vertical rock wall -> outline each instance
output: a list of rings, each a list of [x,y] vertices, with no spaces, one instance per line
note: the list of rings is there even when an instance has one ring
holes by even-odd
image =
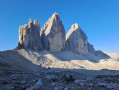
[[[45,24],[41,30],[41,36],[43,45],[45,49],[51,52],[59,52],[64,49],[65,45],[65,30],[61,20],[60,19],[59,15],[56,13],[54,13],[50,19],[49,17],[49,19]]]
[[[66,48],[67,50],[75,52],[81,54],[87,54],[88,53],[87,40],[87,36],[85,34],[78,25],[79,24],[73,24],[71,27],[71,28],[68,32],[66,36]]]
[[[34,24],[30,18],[28,24],[23,25],[19,27],[19,42],[17,48],[30,48],[36,50],[42,50],[43,48],[41,41],[39,30],[40,30],[40,24],[38,19],[34,20]]]
[[[107,55],[101,51],[95,51],[94,47],[88,42],[86,34],[84,33],[78,25],[79,24],[73,24],[67,34],[65,36],[65,30],[61,20],[58,14],[59,13],[54,13],[44,25],[40,31],[40,23],[38,19],[34,20],[34,24],[30,18],[28,24],[23,25],[19,27],[19,42],[17,46],[18,50],[20,48],[27,48],[40,51],[40,50],[44,50],[42,49],[52,52],[59,52],[63,50],[64,49],[72,52],[77,53],[84,55],[90,53],[99,57],[108,57],[108,55]]]

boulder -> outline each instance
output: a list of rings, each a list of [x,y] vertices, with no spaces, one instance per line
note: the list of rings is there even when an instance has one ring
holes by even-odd
[[[43,86],[43,84],[41,80],[39,79],[36,84],[37,85]]]
[[[18,50],[20,48],[29,48],[35,50],[42,50],[43,48],[41,41],[40,34],[39,30],[40,32],[40,24],[38,19],[34,20],[34,24],[30,18],[28,24],[23,25],[19,27],[19,41],[17,46]]]
[[[42,28],[41,31],[41,37],[42,43],[44,47],[47,51],[54,52],[59,52],[64,49],[65,45],[65,30],[61,20],[60,19],[60,18],[58,14],[59,13],[54,13],[50,19],[49,17],[49,19]]]
[[[59,78],[55,75],[48,75],[45,77],[47,81],[55,81]]]
[[[87,40],[87,36],[86,35],[81,29],[78,25],[77,23],[72,25],[70,30],[68,32],[66,36],[66,49],[73,52],[81,54],[87,54],[88,53],[88,49],[87,44],[88,43]]]

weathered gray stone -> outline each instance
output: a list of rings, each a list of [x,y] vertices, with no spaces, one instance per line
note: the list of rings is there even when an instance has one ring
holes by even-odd
[[[40,24],[38,19],[34,20],[34,24],[30,18],[28,24],[23,25],[19,27],[19,42],[17,48],[28,48],[36,50],[42,50],[43,48],[41,41],[39,30],[40,30]]]
[[[34,21],[34,25],[40,30],[40,23],[38,19],[35,19]]]
[[[100,50],[99,50],[95,52],[96,56],[97,56],[101,58],[105,58],[103,57],[107,58],[105,59],[110,58],[108,55]]]
[[[110,58],[107,54],[99,50],[97,51],[94,49],[93,44],[92,46],[89,42],[87,46],[88,46],[88,52],[93,54],[94,55],[98,56],[98,57],[107,59]]]
[[[96,52],[93,46],[94,45],[92,45],[89,43],[87,44],[88,48],[88,52],[89,52],[95,55]]]
[[[42,28],[41,31],[41,36],[43,45],[45,49],[51,52],[59,52],[64,49],[65,45],[65,30],[61,20],[60,19],[59,15],[56,13],[54,13],[50,19],[49,17],[49,19]]]
[[[79,24],[73,24],[65,37],[65,30],[61,20],[58,14],[59,13],[54,13],[44,25],[40,31],[40,23],[38,19],[34,20],[34,23],[30,18],[28,24],[23,25],[19,27],[19,42],[17,48],[29,48],[35,50],[39,50],[39,51],[43,49],[43,48],[47,50],[47,51],[54,52],[59,52],[63,50],[64,48],[69,51],[85,55],[86,54],[91,53],[99,57],[110,57],[104,53],[100,51],[95,51],[94,46],[89,43],[88,43],[86,34],[84,33],[78,25]]]
[[[47,75],[45,78],[49,81],[53,81],[58,79],[59,78],[55,75]]]
[[[43,86],[43,84],[41,80],[39,79],[36,84],[42,86]]]
[[[81,54],[87,54],[88,53],[87,40],[87,36],[85,34],[78,25],[77,23],[72,25],[70,30],[68,32],[66,36],[66,48],[67,50],[75,52]]]
[[[84,85],[86,81],[87,80],[75,80],[75,83],[81,85],[79,86],[84,86]]]

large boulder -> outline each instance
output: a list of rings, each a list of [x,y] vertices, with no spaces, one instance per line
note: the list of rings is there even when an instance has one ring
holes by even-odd
[[[60,19],[59,15],[57,14],[59,13],[54,13],[44,25],[41,30],[41,37],[42,43],[45,49],[51,52],[59,52],[64,49],[65,45],[65,30],[61,20]]]
[[[86,35],[81,29],[78,25],[77,23],[72,25],[70,30],[68,32],[66,36],[66,48],[67,50],[75,52],[81,54],[87,54],[88,53],[88,49],[87,44],[88,43],[87,40],[87,36]]]
[[[30,18],[28,24],[23,25],[19,27],[19,42],[17,46],[18,50],[20,48],[29,48],[35,50],[42,50],[43,48],[41,41],[40,35],[39,30],[40,32],[40,24],[38,19],[34,20],[34,24]]]

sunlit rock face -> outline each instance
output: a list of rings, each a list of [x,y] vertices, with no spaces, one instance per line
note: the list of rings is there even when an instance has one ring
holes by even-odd
[[[30,18],[28,24],[23,25],[19,27],[19,42],[17,46],[18,50],[20,48],[29,48],[35,50],[42,50],[43,48],[41,41],[39,30],[40,30],[40,23],[38,19],[34,20],[34,24]]]
[[[87,40],[87,36],[85,34],[78,25],[77,23],[72,25],[70,30],[68,32],[66,36],[66,48],[67,50],[75,52],[81,54],[87,54],[88,53]]]
[[[51,52],[59,52],[63,50],[65,46],[65,30],[61,20],[60,19],[59,15],[57,14],[59,13],[54,13],[45,24],[42,28],[41,31],[41,37],[42,43],[45,49]]]

